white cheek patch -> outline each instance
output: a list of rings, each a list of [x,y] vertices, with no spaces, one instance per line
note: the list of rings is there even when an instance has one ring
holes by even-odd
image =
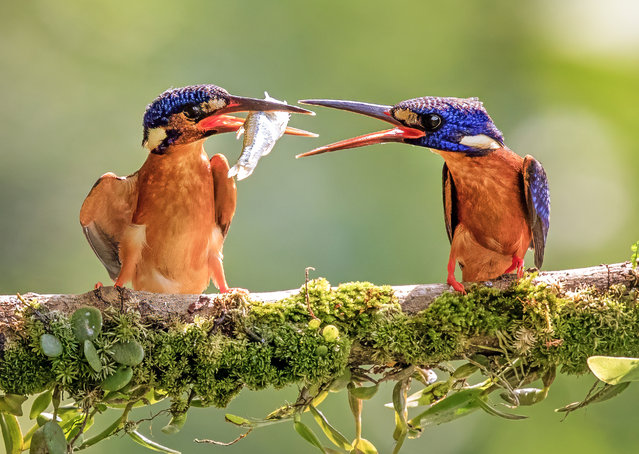
[[[149,151],[151,151],[158,147],[166,138],[167,134],[165,129],[161,127],[157,127],[149,130],[147,140],[144,145]]]
[[[460,144],[470,147],[478,149],[484,149],[484,150],[501,148],[501,145],[497,141],[492,138],[488,136],[483,134],[478,134],[480,135],[465,136],[460,140]]]

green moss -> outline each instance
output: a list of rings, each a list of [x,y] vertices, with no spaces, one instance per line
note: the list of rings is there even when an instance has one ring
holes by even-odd
[[[69,318],[56,313],[42,315],[28,308],[23,315],[25,330],[9,344],[0,363],[0,389],[6,392],[33,394],[55,384],[78,399],[91,395],[93,399],[101,399],[100,383],[118,367],[109,353],[115,342],[136,340],[145,351],[143,363],[133,367],[133,378],[128,389],[152,388],[172,398],[175,408],[194,397],[203,405],[225,406],[242,388],[259,389],[297,384],[315,387],[329,383],[344,372],[353,345],[370,353],[371,363],[382,364],[393,362],[421,365],[431,365],[459,357],[471,347],[495,356],[494,349],[501,350],[505,357],[520,357],[530,366],[544,368],[554,365],[563,366],[565,372],[578,373],[586,370],[586,358],[594,354],[639,356],[637,296],[620,286],[603,295],[586,291],[561,299],[553,288],[532,283],[531,276],[503,291],[475,285],[467,296],[446,292],[427,309],[411,317],[403,313],[390,287],[363,283],[347,283],[333,290],[324,278],[308,282],[308,296],[312,311],[320,321],[309,327],[310,316],[304,286],[297,295],[272,303],[249,301],[227,310],[224,323],[200,318],[189,324],[176,321],[168,326],[144,326],[137,312],[104,311],[103,329],[94,341],[103,369],[98,374],[89,366],[71,329]],[[46,357],[40,350],[39,336],[48,332],[62,341],[63,353],[57,358]],[[328,324],[337,327],[338,336],[323,336],[322,331]],[[497,337],[502,341],[483,351],[481,343]]]

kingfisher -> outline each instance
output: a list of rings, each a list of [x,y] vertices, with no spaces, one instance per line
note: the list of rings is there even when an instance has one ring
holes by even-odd
[[[306,114],[315,114],[305,109],[276,102],[232,95],[218,86],[208,84],[169,89],[147,106],[143,119],[143,145],[149,152],[146,161],[138,171],[126,177],[120,177],[110,172],[99,178],[84,201],[80,213],[80,223],[90,245],[118,288],[132,281],[133,289],[162,293],[202,293],[212,280],[221,293],[232,291],[227,284],[222,263],[222,248],[236,209],[236,185],[234,179],[228,177],[229,165],[223,154],[216,154],[210,160],[202,144],[212,135],[237,131],[245,121],[228,113],[246,111],[281,111]],[[304,131],[288,127],[287,134],[306,135]]]
[[[471,282],[487,281],[516,270],[518,278],[523,276],[524,256],[528,248],[533,248],[536,268],[542,267],[546,239],[549,226],[550,200],[547,177],[542,165],[529,154],[523,158],[507,148],[502,135],[478,98],[421,97],[403,101],[393,106],[338,100],[315,99],[298,101],[303,104],[322,106],[363,114],[390,123],[394,128],[348,139],[318,148],[296,156],[303,157],[333,151],[389,142],[398,142],[427,148],[443,157],[443,199],[445,226],[451,246],[447,270],[447,283],[457,291],[465,294],[465,288],[455,277],[457,262],[462,269],[462,281]]]

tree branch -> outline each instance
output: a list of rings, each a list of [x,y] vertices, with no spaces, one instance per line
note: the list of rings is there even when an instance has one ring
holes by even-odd
[[[26,300],[35,299],[50,311],[58,311],[68,314],[85,305],[92,306],[102,309],[110,306],[115,307],[126,304],[127,308],[137,310],[144,318],[163,319],[173,319],[178,316],[184,322],[192,322],[195,315],[203,317],[217,316],[220,312],[215,303],[223,303],[228,300],[228,296],[216,294],[201,295],[161,294],[131,290],[126,288],[119,291],[113,287],[104,287],[82,294],[47,294],[27,293],[21,296]],[[540,272],[533,282],[554,286],[562,292],[572,292],[580,288],[590,287],[604,292],[612,286],[623,284],[629,289],[639,287],[639,276],[629,262],[605,264],[586,268]],[[413,285],[391,286],[405,314],[414,314],[429,307],[432,302],[446,292],[452,291],[447,284],[419,284]],[[15,314],[23,304],[18,295],[0,295],[0,334],[10,337],[14,325],[18,319]],[[281,291],[249,294],[249,300],[271,303],[299,294],[299,288]],[[498,279],[482,284],[497,289],[504,290],[515,281],[514,275],[505,275]]]
[[[105,315],[105,331],[97,347],[116,341],[122,336],[140,340],[147,355],[133,380],[177,395],[191,389],[204,400],[224,406],[244,385],[257,390],[269,385],[282,386],[292,383],[327,383],[346,366],[371,365],[383,368],[391,364],[430,366],[449,360],[466,358],[478,352],[510,358],[519,357],[535,368],[562,366],[566,372],[582,372],[589,354],[639,356],[639,342],[635,335],[639,311],[637,303],[639,276],[628,262],[578,269],[546,272],[518,281],[511,275],[486,283],[466,286],[469,296],[451,293],[445,284],[380,287],[364,283],[352,283],[333,288],[324,280],[313,280],[299,290],[231,295],[166,295],[106,287],[78,295],[41,295],[33,293],[0,296],[0,390],[28,394],[51,384],[51,380],[64,384],[70,391],[97,387],[101,381],[78,354],[68,320],[69,315],[82,306],[95,306]],[[59,358],[50,359],[38,352],[38,338],[45,332],[59,336],[68,350]],[[325,332],[326,325],[336,325],[337,341]],[[111,357],[102,352],[101,363],[117,368]],[[309,306],[319,319],[312,328]],[[25,375],[38,376],[30,385]],[[65,379],[65,368],[75,371]]]

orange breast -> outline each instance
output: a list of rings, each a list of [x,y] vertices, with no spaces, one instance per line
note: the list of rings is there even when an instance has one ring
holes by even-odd
[[[209,248],[215,227],[213,182],[208,158],[200,145],[199,149],[174,150],[170,155],[156,156],[151,155],[140,170],[140,185],[137,209],[132,223],[146,226],[146,244],[144,248],[133,279],[135,287],[164,287],[163,292],[175,285],[174,291],[199,293],[208,286],[210,275],[208,262]]]
[[[437,152],[444,157],[452,176],[457,194],[457,219],[477,243],[486,249],[511,257],[515,254],[522,258],[529,244],[531,235],[527,220],[521,181],[523,158],[504,147],[484,156],[470,158],[461,153],[447,152]]]

